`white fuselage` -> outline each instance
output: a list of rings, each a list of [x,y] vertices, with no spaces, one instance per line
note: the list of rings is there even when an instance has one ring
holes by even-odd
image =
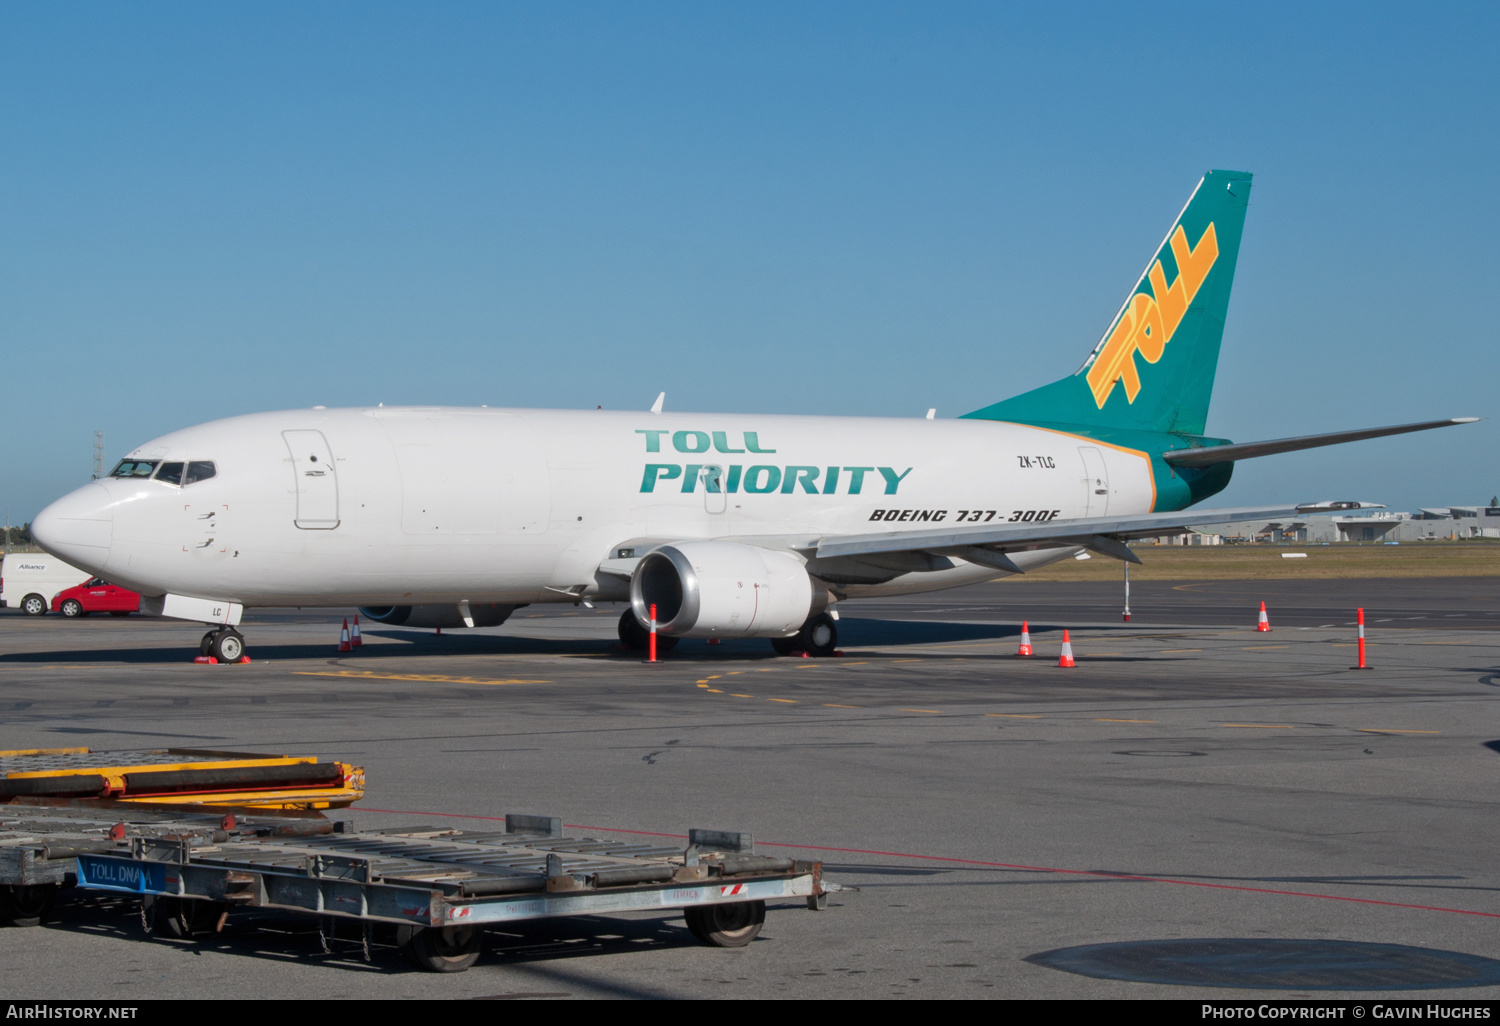
[[[132,452],[140,461],[211,461],[215,476],[184,486],[146,478],[107,478],[87,485],[48,507],[36,520],[37,538],[59,557],[146,595],[181,595],[253,606],[377,605],[456,602],[514,603],[624,597],[622,578],[598,572],[619,550],[689,539],[729,539],[797,551],[827,536],[899,531],[945,525],[1148,512],[1155,502],[1150,465],[1145,454],[1057,431],[987,421],[450,408],[376,408],[277,412],[229,418],[165,435]],[[1000,576],[994,569],[960,563],[951,570],[903,573],[885,582],[841,585],[840,598],[928,591]],[[1048,562],[1077,550],[1054,548],[1015,556],[1022,567]]]

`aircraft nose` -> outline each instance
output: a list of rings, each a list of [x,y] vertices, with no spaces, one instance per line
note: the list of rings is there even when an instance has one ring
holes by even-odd
[[[101,572],[108,557],[113,532],[112,498],[108,490],[98,482],[92,482],[52,503],[34,518],[31,527],[32,536],[45,550],[80,568]]]

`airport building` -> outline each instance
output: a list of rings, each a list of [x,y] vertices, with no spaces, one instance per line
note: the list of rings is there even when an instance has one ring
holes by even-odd
[[[1212,545],[1228,543],[1395,543],[1483,538],[1500,538],[1500,506],[1423,507],[1414,513],[1379,511],[1333,515],[1313,515],[1280,521],[1245,521],[1196,530],[1191,535],[1158,539],[1161,544]]]

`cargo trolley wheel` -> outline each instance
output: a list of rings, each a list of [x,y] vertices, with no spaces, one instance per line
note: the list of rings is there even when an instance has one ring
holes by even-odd
[[[0,922],[17,927],[31,927],[39,925],[49,914],[59,889],[55,884],[34,885],[0,885]]]
[[[437,927],[401,927],[398,934],[398,942],[405,957],[416,967],[427,971],[445,973],[465,971],[477,962],[481,949],[481,928],[475,924]]]
[[[705,944],[718,947],[740,947],[748,944],[758,935],[765,918],[765,902],[757,901],[712,904],[684,908],[685,921],[693,935]]]
[[[21,604],[21,608],[26,615],[35,616],[44,615],[48,610],[48,603],[42,595],[32,593],[24,597]]]

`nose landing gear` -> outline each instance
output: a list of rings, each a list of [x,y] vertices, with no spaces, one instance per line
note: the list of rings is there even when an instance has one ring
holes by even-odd
[[[204,635],[200,643],[200,655],[213,657],[221,663],[238,663],[244,655],[245,644],[243,636],[233,628],[225,626],[211,630]]]

